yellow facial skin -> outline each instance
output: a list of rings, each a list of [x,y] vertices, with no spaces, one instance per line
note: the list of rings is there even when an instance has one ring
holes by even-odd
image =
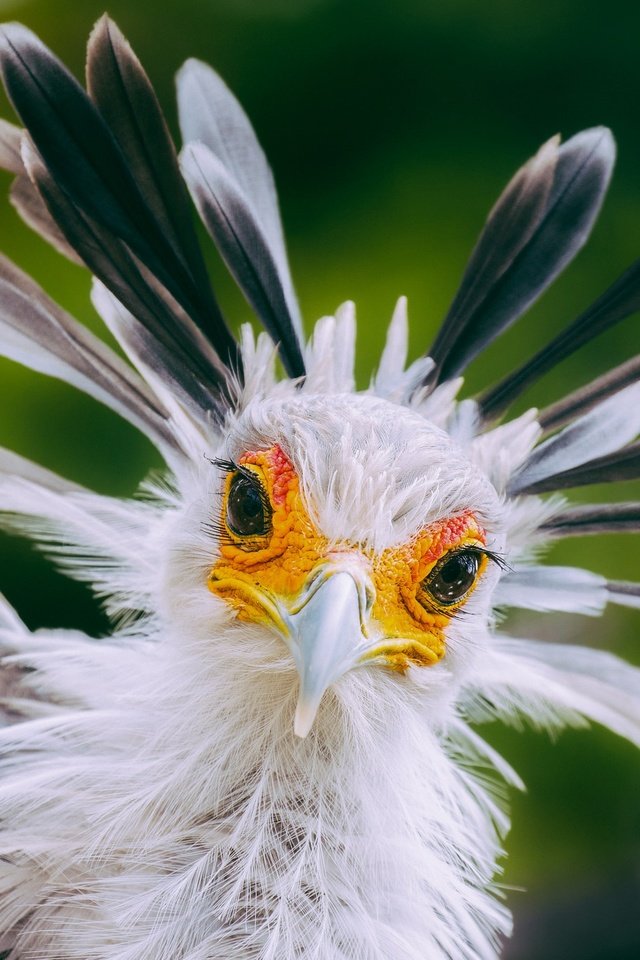
[[[379,659],[394,670],[405,671],[411,664],[426,665],[437,663],[445,654],[445,627],[473,590],[486,565],[486,556],[481,556],[476,581],[459,603],[440,605],[425,590],[423,582],[443,556],[460,547],[483,547],[485,533],[470,512],[429,525],[409,543],[376,553],[348,543],[336,544],[317,532],[304,507],[296,474],[289,460],[277,445],[268,450],[245,454],[237,464],[244,470],[256,474],[268,498],[270,518],[266,533],[254,536],[242,536],[232,531],[227,518],[228,496],[236,471],[230,472],[226,480],[222,508],[220,557],[209,574],[208,585],[210,590],[234,606],[240,619],[271,625],[280,631],[287,630],[278,609],[283,605],[292,613],[312,571],[324,563],[351,556],[367,563],[376,595],[370,616],[381,636],[380,643],[366,653],[364,660]]]

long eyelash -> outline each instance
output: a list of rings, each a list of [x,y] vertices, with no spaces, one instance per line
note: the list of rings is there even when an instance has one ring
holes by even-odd
[[[204,458],[211,464],[225,473],[236,471],[241,469],[238,464],[230,460],[218,458],[211,458],[205,455]]]
[[[494,563],[503,571],[511,571],[511,567],[504,556],[495,552],[489,550],[483,547],[469,546],[462,549],[468,552],[472,552],[485,557],[490,561]]]
[[[201,529],[205,535],[211,538],[220,544],[225,545],[232,545],[234,542],[225,526],[221,521],[215,519],[211,519],[201,522]]]
[[[246,471],[245,475],[249,476],[257,487],[266,516],[270,519],[273,514],[273,508],[267,491],[260,480],[250,471]]]

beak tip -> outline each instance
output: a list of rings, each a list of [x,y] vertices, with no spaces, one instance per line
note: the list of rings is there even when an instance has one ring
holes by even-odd
[[[299,701],[296,710],[294,721],[294,734],[301,739],[305,739],[311,729],[317,713],[318,705],[311,703]]]

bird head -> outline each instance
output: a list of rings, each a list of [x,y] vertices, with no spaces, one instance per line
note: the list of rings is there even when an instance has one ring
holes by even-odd
[[[221,620],[248,640],[246,650],[238,643],[237,668],[243,671],[243,656],[253,658],[260,649],[287,670],[296,665],[290,682],[296,699],[294,730],[302,738],[309,732],[325,692],[347,682],[352,671],[382,671],[392,689],[416,682],[429,670],[456,678],[455,663],[468,664],[489,624],[492,591],[501,569],[501,507],[494,487],[448,434],[415,412],[398,417],[398,406],[376,396],[306,394],[303,388],[286,397],[255,397],[229,420],[223,447],[202,460],[187,521],[181,516],[173,528],[182,547],[165,552],[180,569],[167,571],[168,590],[163,591],[184,635],[194,634],[187,619],[192,615],[202,617],[197,633],[210,633],[209,655],[215,659]],[[193,610],[184,603],[184,584],[192,577]],[[197,566],[193,559],[193,539],[200,542]]]

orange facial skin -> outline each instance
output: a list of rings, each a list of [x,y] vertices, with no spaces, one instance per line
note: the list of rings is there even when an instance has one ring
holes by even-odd
[[[359,545],[330,541],[317,531],[306,510],[301,496],[298,478],[290,461],[278,445],[266,451],[248,452],[238,461],[238,466],[257,475],[268,498],[271,513],[269,528],[263,536],[241,536],[233,532],[226,521],[227,499],[233,473],[226,478],[220,527],[226,532],[219,547],[220,557],[209,573],[208,586],[213,593],[223,597],[234,606],[240,619],[283,627],[277,607],[283,603],[292,610],[311,572],[321,563],[351,555],[367,562],[376,594],[371,617],[381,635],[380,643],[366,656],[366,660],[383,658],[386,665],[402,672],[411,664],[426,665],[438,662],[445,654],[445,628],[469,594],[459,603],[440,607],[426,594],[423,581],[442,557],[455,548],[485,545],[485,533],[471,512],[467,512],[430,524],[408,543],[376,553]],[[487,564],[482,557],[478,579]]]
[[[394,644],[385,639],[378,648],[390,667],[403,671],[411,664],[428,665],[442,659],[446,651],[444,631],[451,619],[468,598],[474,587],[459,603],[438,607],[437,603],[427,595],[422,583],[434,567],[447,553],[460,547],[481,546],[485,543],[485,534],[470,511],[462,514],[435,522],[424,528],[417,537],[407,544],[385,550],[374,560],[373,577],[376,590],[376,600],[373,607],[373,618],[383,626],[385,638],[398,638],[399,642]],[[479,570],[479,577],[486,567],[486,557],[482,557]]]

